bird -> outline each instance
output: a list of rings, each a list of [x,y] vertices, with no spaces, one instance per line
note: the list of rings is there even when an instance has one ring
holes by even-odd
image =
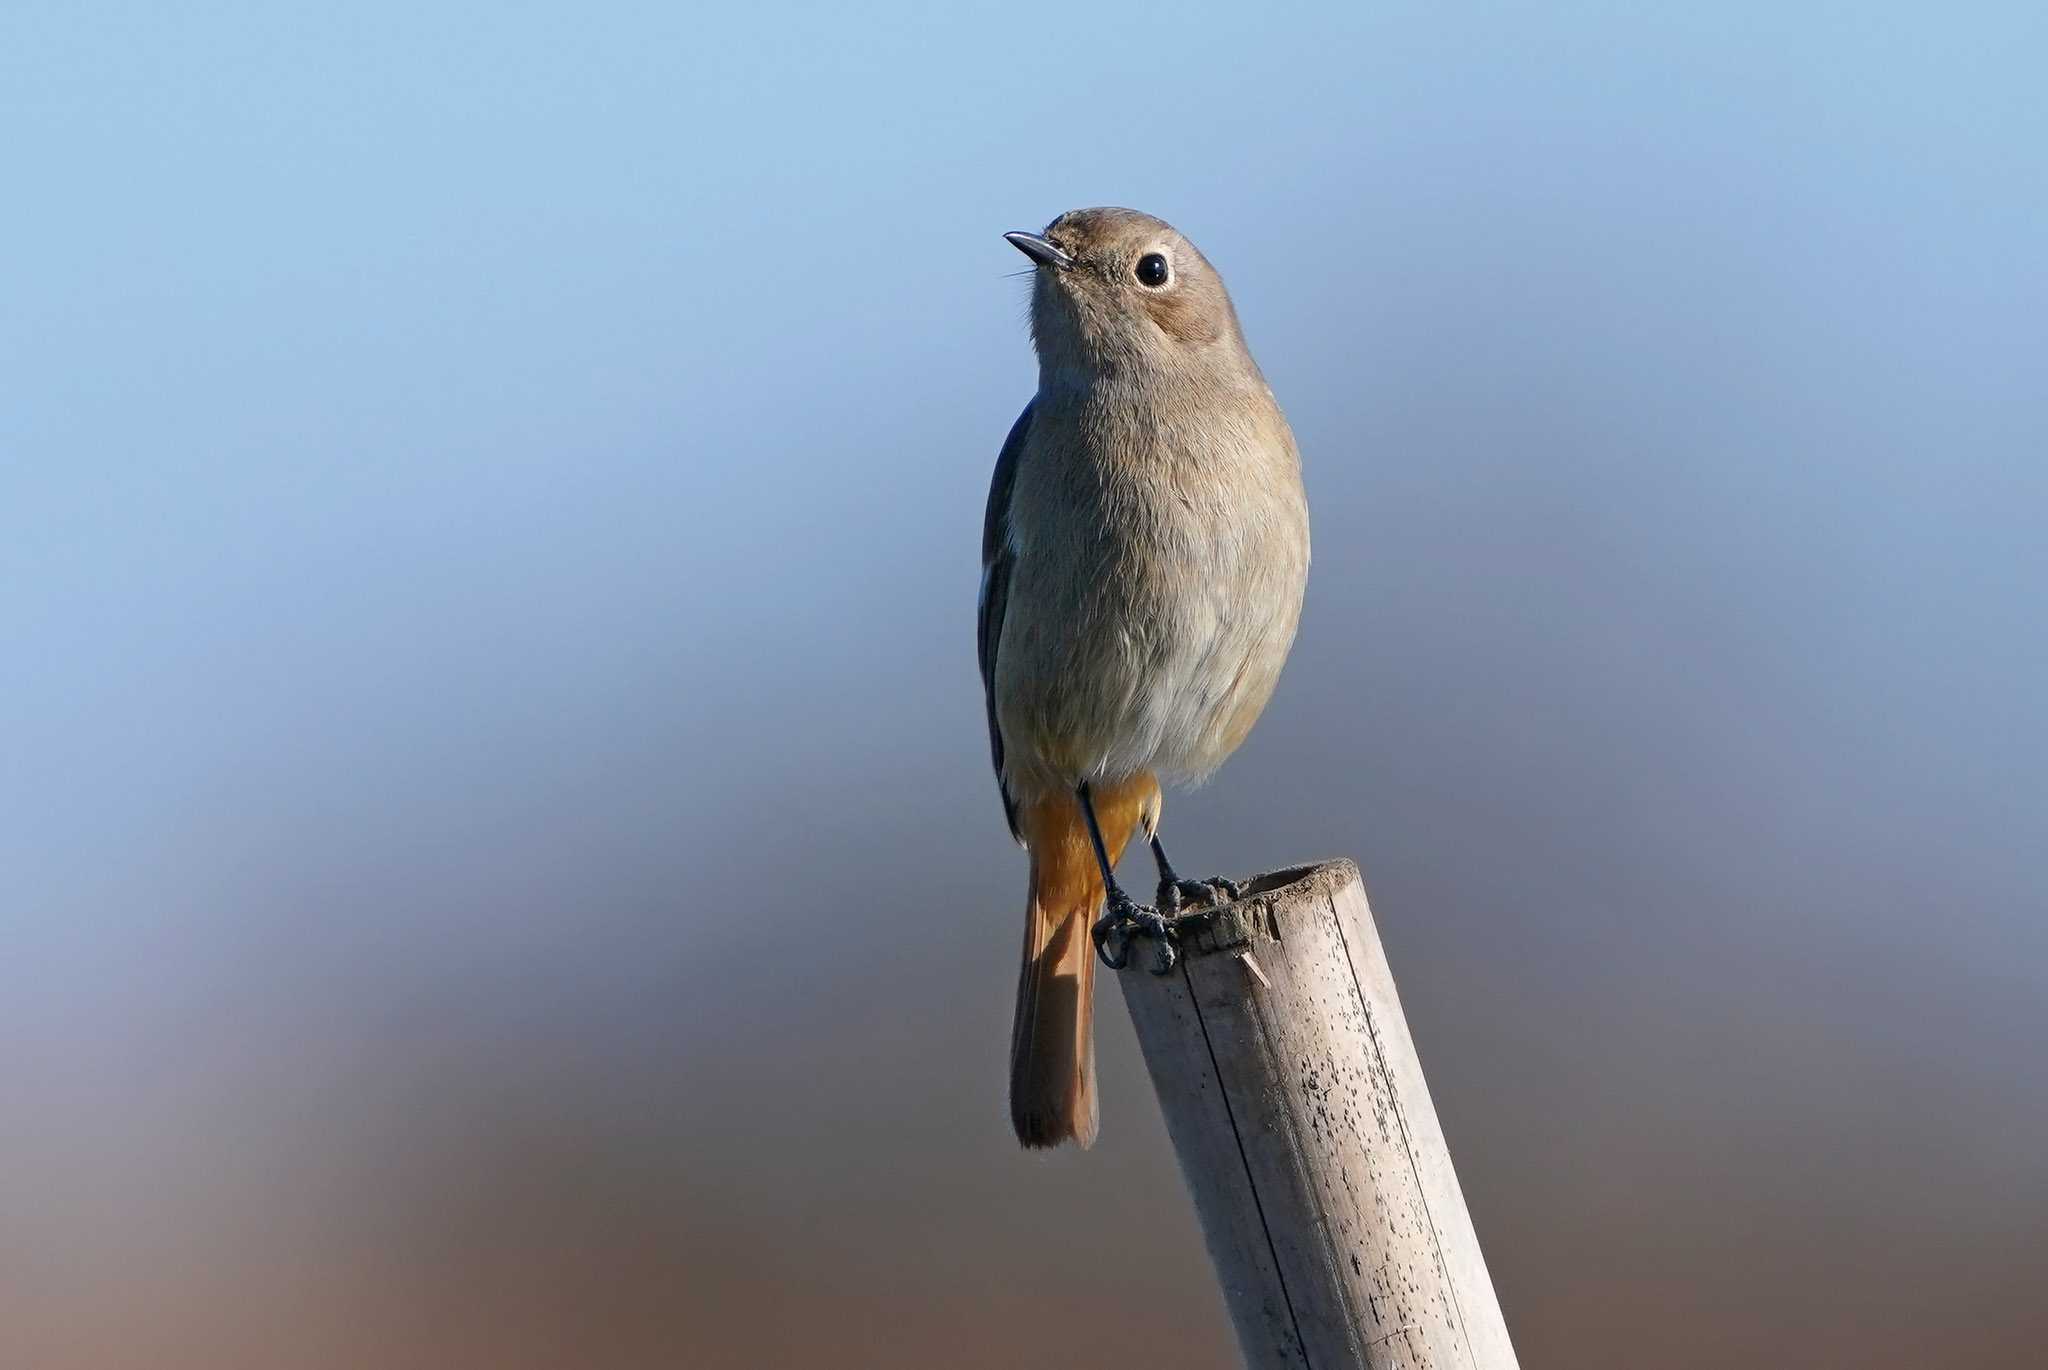
[[[1004,234],[1031,262],[1030,332],[1038,366],[1037,390],[1011,428],[995,465],[983,525],[977,644],[992,758],[1009,830],[1029,854],[1029,896],[1012,1040],[1010,1106],[1016,1137],[1026,1149],[1095,1142],[1099,1119],[1091,1019],[1095,957],[1120,968],[1135,941],[1151,945],[1157,974],[1172,967],[1170,917],[1195,899],[1218,905],[1241,895],[1233,881],[1181,879],[1159,841],[1162,783],[1199,784],[1241,744],[1271,697],[1299,625],[1310,559],[1309,519],[1297,443],[1245,340],[1222,278],[1194,244],[1163,220],[1126,208],[1096,207],[1062,213],[1041,231]],[[1117,884],[1115,866],[1132,836],[1143,830],[1160,874],[1156,907],[1140,905]]]

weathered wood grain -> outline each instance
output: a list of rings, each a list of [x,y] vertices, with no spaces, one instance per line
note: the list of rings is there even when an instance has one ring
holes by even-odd
[[[1119,979],[1249,1367],[1325,1370],[1515,1370],[1516,1362],[1354,863],[1342,861],[1259,876],[1231,906],[1185,916],[1175,927],[1183,956],[1169,976],[1152,976],[1146,947],[1137,946]]]

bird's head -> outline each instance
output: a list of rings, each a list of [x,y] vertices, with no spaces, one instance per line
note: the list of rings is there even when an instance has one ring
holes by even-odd
[[[1031,314],[1033,342],[1045,371],[1089,376],[1147,370],[1181,370],[1200,365],[1249,363],[1231,301],[1219,275],[1195,246],[1171,226],[1152,216],[1119,207],[1073,210],[1056,218],[1042,233],[1012,232],[1004,237],[1036,265]]]

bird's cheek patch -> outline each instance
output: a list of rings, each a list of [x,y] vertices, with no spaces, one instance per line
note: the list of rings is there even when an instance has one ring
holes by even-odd
[[[1202,309],[1190,292],[1176,290],[1142,297],[1143,305],[1154,322],[1171,338],[1183,344],[1200,345],[1215,342],[1221,335],[1214,312]]]

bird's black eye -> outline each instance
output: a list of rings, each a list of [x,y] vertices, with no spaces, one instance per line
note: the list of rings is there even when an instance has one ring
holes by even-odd
[[[1165,285],[1169,276],[1169,267],[1165,257],[1158,253],[1149,253],[1142,257],[1137,264],[1135,271],[1138,281],[1148,287],[1155,288]]]

